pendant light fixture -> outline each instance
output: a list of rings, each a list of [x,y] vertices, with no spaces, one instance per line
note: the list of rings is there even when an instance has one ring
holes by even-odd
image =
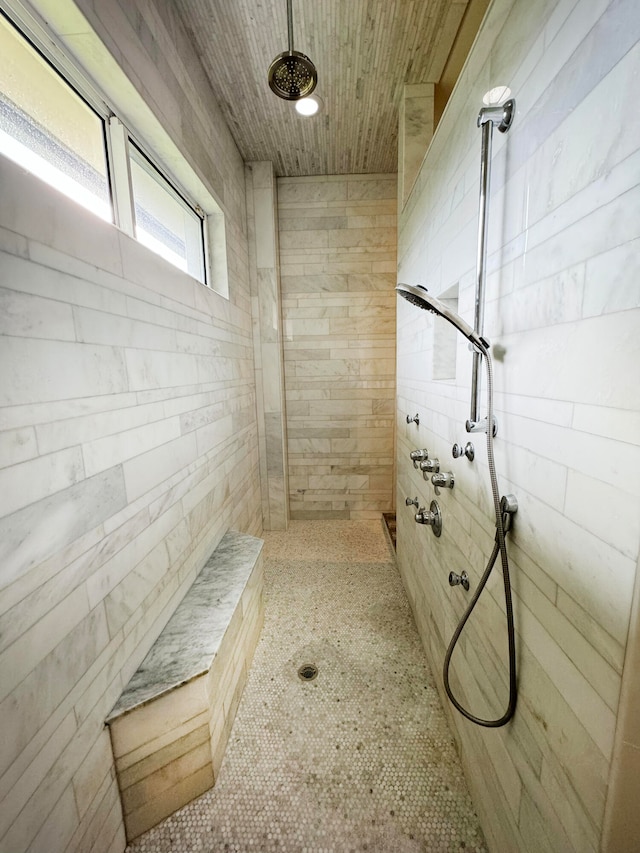
[[[287,17],[289,50],[278,55],[271,64],[268,71],[268,80],[270,88],[277,96],[286,100],[295,101],[310,95],[315,88],[317,81],[317,71],[312,61],[304,54],[293,49],[293,25],[291,0],[287,0]]]

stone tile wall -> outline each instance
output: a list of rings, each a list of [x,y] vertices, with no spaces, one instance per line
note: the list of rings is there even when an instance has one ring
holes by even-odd
[[[0,157],[0,297],[2,301],[0,352],[0,714],[0,850],[43,852],[124,850],[124,829],[104,719],[208,556],[228,527],[259,534],[261,521],[243,164],[169,3],[131,4],[114,0],[81,2],[91,22],[200,175],[225,210],[230,299],[221,297],[6,160]],[[98,42],[70,26],[77,44],[90,44],[93,57]],[[69,5],[57,0],[51,7],[52,16]]]
[[[393,507],[395,347],[396,175],[358,175],[278,179],[278,202],[289,468],[290,508],[292,518],[374,518]]]
[[[497,433],[496,455],[502,493],[514,492],[520,505],[508,546],[511,557],[519,668],[519,700],[514,721],[501,730],[475,728],[449,706],[476,805],[492,851],[564,851],[631,850],[639,835],[629,826],[602,839],[605,811],[627,819],[636,806],[615,807],[616,796],[638,796],[637,760],[610,769],[618,720],[626,721],[625,734],[634,749],[618,748],[621,763],[637,750],[638,731],[619,702],[623,668],[637,659],[637,637],[627,642],[640,539],[639,348],[638,226],[640,134],[636,107],[640,54],[640,21],[634,2],[539,2],[494,0],[434,138],[399,224],[399,267],[401,280],[428,286],[435,295],[458,288],[460,315],[473,321],[481,138],[475,122],[486,90],[508,83],[517,101],[517,114],[509,134],[494,133],[485,329],[495,355]],[[475,462],[451,458],[452,443],[467,441],[471,363],[466,341],[458,338],[452,379],[434,380],[434,330],[441,321],[403,302],[398,306],[398,505],[416,494],[428,508],[434,490],[409,463],[410,449],[425,447],[456,475],[455,489],[438,497],[444,517],[441,539],[413,521],[411,509],[398,509],[398,560],[434,672],[441,671],[445,649],[468,600],[461,588],[448,587],[448,571],[467,569],[474,589],[493,545],[494,529],[484,438],[475,434]],[[501,583],[497,569],[453,659],[452,684],[464,703],[481,716],[500,716],[507,699],[505,622]],[[626,670],[625,704],[638,695]],[[420,428],[404,423],[406,414],[421,415]],[[615,846],[623,836],[632,847]]]
[[[399,106],[398,125],[398,209],[402,209],[408,197],[433,134],[435,122],[434,118],[435,84],[431,83],[404,85],[402,98]]]

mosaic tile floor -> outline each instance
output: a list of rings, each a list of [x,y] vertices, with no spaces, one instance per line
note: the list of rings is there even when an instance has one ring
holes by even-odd
[[[421,646],[389,544],[379,521],[294,521],[286,533],[265,533],[266,605],[265,624],[216,786],[126,848],[131,853],[346,853],[351,850],[378,853],[487,853],[464,780],[457,755]],[[296,671],[309,662],[319,669],[315,680],[302,681]]]

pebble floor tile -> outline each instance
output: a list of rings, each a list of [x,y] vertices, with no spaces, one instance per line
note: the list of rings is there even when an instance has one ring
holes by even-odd
[[[361,850],[376,853],[486,853],[487,849],[462,775],[461,767],[388,542],[379,521],[293,521],[287,532],[265,532],[266,621],[215,787],[128,846],[128,853],[211,853],[344,853]],[[302,681],[297,670],[307,663],[318,668],[317,678]]]

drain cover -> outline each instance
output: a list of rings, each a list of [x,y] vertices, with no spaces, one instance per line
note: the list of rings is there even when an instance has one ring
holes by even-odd
[[[318,669],[315,665],[311,664],[303,664],[298,670],[298,675],[302,680],[306,681],[310,681],[316,678],[318,674]]]

